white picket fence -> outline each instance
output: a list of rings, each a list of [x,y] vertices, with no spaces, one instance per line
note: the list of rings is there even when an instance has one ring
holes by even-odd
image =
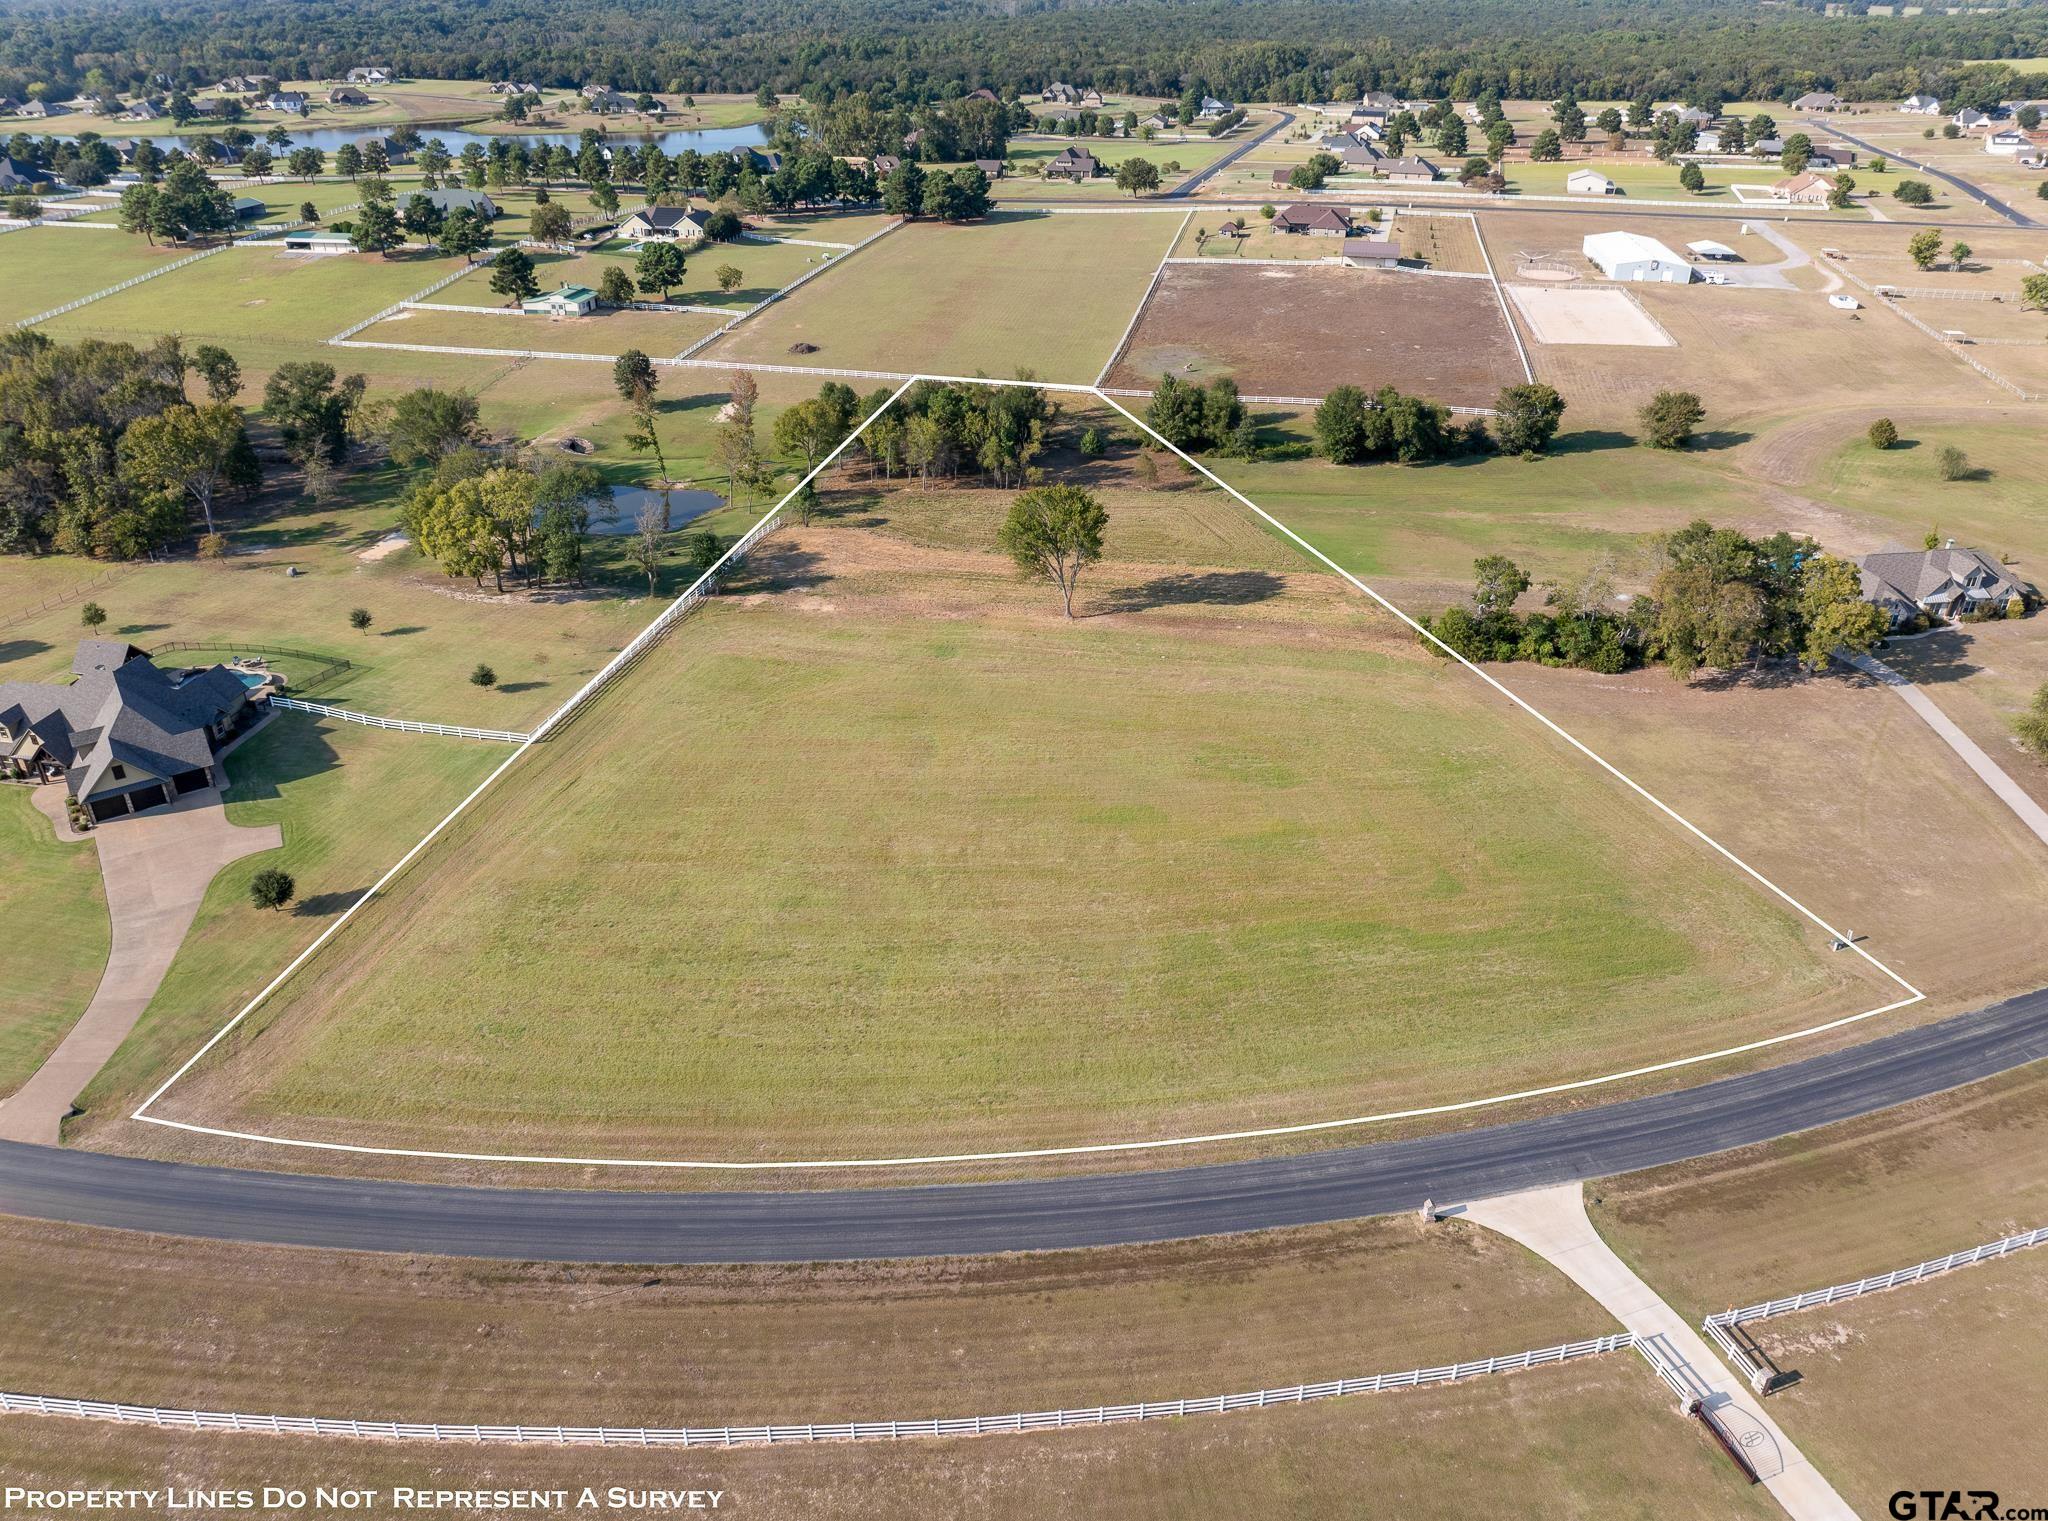
[[[1741,1374],[1755,1385],[1767,1372],[1732,1333],[1734,1328],[1746,1323],[1836,1303],[1898,1287],[2048,1243],[2048,1225],[1886,1273],[1708,1315],[1701,1326]]]
[[[484,1425],[339,1419],[161,1408],[0,1391],[0,1412],[69,1417],[177,1430],[245,1432],[401,1441],[623,1446],[720,1447],[982,1435],[1091,1427],[1300,1404],[1335,1397],[1453,1383],[1475,1377],[1567,1362],[1640,1346],[1634,1334],[1626,1332],[1478,1361],[1200,1398],[957,1418],[669,1428]],[[1654,1368],[1660,1366],[1653,1352],[1644,1349]]]
[[[232,244],[222,243],[168,263],[57,307],[20,320],[13,325],[17,328],[29,328],[222,252]]]
[[[370,727],[414,733],[519,744],[524,744],[534,736],[518,732],[387,718],[331,705],[274,695],[268,700],[272,707],[337,719]]]
[[[425,288],[346,328],[326,342],[333,346],[349,346],[348,341],[356,334],[396,314],[410,305],[422,301],[473,272],[474,269],[487,266],[496,260],[499,251],[494,251],[474,265],[465,260],[462,266],[431,283]],[[374,346],[407,347],[404,345],[376,345]]]

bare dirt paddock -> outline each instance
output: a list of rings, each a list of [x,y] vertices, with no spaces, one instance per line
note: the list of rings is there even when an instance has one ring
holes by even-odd
[[[1674,347],[1674,341],[1626,291],[1610,287],[1557,287],[1509,285],[1506,290],[1538,343],[1649,347]]]
[[[1169,266],[1106,383],[1111,387],[1150,388],[1164,373],[1198,381],[1228,375],[1250,396],[1320,397],[1341,383],[1374,388],[1388,383],[1441,404],[1472,407],[1492,406],[1502,386],[1524,382],[1524,370],[1490,281],[1331,267],[1203,266]]]

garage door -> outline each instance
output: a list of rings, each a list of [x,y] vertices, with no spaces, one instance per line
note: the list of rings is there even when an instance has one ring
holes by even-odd
[[[135,789],[129,795],[136,811],[163,805],[169,801],[169,795],[162,783],[154,783]]]
[[[91,802],[90,809],[94,819],[101,822],[127,814],[127,802],[124,796],[96,799]]]
[[[208,785],[210,779],[209,772],[204,768],[196,768],[173,778],[173,784],[177,792],[182,794],[203,788]]]

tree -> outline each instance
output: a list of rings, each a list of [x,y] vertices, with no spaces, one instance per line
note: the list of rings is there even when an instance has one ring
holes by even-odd
[[[673,243],[664,241],[651,241],[641,246],[636,256],[635,269],[636,282],[640,291],[666,302],[671,291],[685,279],[686,257],[682,249]]]
[[[188,500],[200,510],[208,534],[215,532],[213,505],[219,490],[226,484],[254,485],[259,478],[239,408],[218,401],[202,407],[178,406],[133,421],[118,443],[122,478],[138,490],[161,492]]]
[[[615,389],[631,410],[630,428],[625,441],[635,452],[650,452],[654,455],[661,478],[662,503],[658,513],[662,532],[669,526],[670,488],[665,456],[656,423],[655,400],[658,390],[658,377],[652,362],[643,351],[627,350],[614,361],[613,378]],[[650,593],[652,589],[652,574],[650,570]]]
[[[1866,653],[1880,642],[1889,630],[1889,616],[1882,608],[1862,598],[1859,568],[1854,562],[1818,554],[1803,562],[1797,608],[1805,631],[1800,657],[1811,669],[1822,670],[1835,653]]]
[[[339,465],[347,458],[350,446],[350,429],[367,383],[360,373],[338,381],[333,366],[317,361],[299,361],[283,364],[266,380],[262,410],[277,426],[292,455],[302,466]]]
[[[1475,603],[1482,620],[1499,617],[1512,612],[1517,599],[1531,588],[1531,579],[1514,561],[1503,555],[1489,555],[1475,559]]]
[[[1966,242],[1959,240],[1952,244],[1949,253],[1951,267],[1960,273],[1965,269],[1973,253],[1971,246]]]
[[[392,461],[402,466],[433,464],[450,451],[475,441],[479,428],[478,400],[466,392],[419,388],[401,394],[392,404],[382,432]]]
[[[1937,473],[1943,482],[1955,482],[1968,479],[1973,473],[1965,452],[1955,445],[1945,445],[1937,452],[1936,463]]]
[[[1924,181],[1909,178],[1899,180],[1892,193],[1895,200],[1907,205],[1921,207],[1931,204],[1934,198],[1931,187]]]
[[[395,212],[388,203],[367,199],[356,214],[350,233],[350,241],[356,252],[375,253],[388,257],[390,251],[403,243],[404,235]]]
[[[1679,173],[1679,181],[1682,188],[1689,192],[1697,194],[1705,189],[1705,176],[1699,165],[1692,161],[1688,161],[1681,166]]]
[[[445,213],[425,193],[416,192],[408,198],[402,219],[405,229],[429,244],[433,243],[446,223]]]
[[[226,350],[214,345],[199,345],[191,356],[190,367],[203,381],[209,398],[216,403],[230,402],[240,393],[241,375],[238,363]]]
[[[352,609],[348,615],[348,621],[351,627],[360,633],[366,633],[373,623],[373,616],[369,610],[360,606]]]
[[[2022,745],[2038,757],[2048,761],[2048,684],[2044,684],[2034,695],[2027,712],[2014,722],[2015,731]]]
[[[567,207],[560,202],[551,202],[537,206],[530,217],[529,234],[533,241],[553,245],[563,244],[571,238],[573,229],[572,219]]]
[[[281,868],[267,867],[256,872],[250,881],[249,894],[252,905],[259,909],[277,910],[291,902],[296,894],[296,885],[292,876]]]
[[[80,609],[80,624],[89,629],[99,629],[107,620],[107,614],[105,609],[95,601],[87,601]]]
[[[616,215],[620,204],[620,199],[616,190],[608,181],[600,181],[591,187],[590,198],[593,205],[602,215],[608,218]]]
[[[1365,392],[1356,386],[1340,385],[1328,392],[1314,413],[1314,428],[1319,452],[1336,464],[1357,464],[1368,458],[1371,451],[1368,417],[1369,402]]]
[[[1157,191],[1160,185],[1160,176],[1157,166],[1147,159],[1134,157],[1126,160],[1117,166],[1114,177],[1116,187],[1135,197],[1140,194],[1149,194]]]
[[[1103,534],[1108,515],[1096,497],[1079,487],[1061,484],[1032,488],[1017,496],[999,533],[999,541],[1024,573],[1049,579],[1060,591],[1065,617],[1073,619],[1073,597],[1082,569],[1101,560]]]
[[[635,300],[636,294],[633,278],[623,267],[613,264],[606,266],[600,279],[598,290],[599,299],[606,305],[621,308],[631,306]]]
[[[1681,448],[1691,440],[1705,414],[1702,402],[1696,394],[1684,391],[1662,390],[1639,410],[1638,419],[1643,432],[1642,441],[1652,447],[1667,449]]]
[[[494,668],[487,663],[479,662],[472,670],[469,677],[470,682],[479,688],[488,689],[496,686],[498,678]]]
[[[666,512],[650,502],[641,507],[636,519],[636,532],[629,550],[631,561],[646,577],[649,596],[655,595],[659,570],[664,553],[663,535],[666,530]]]
[[[539,295],[539,287],[531,258],[521,249],[514,247],[503,250],[493,263],[488,287],[495,293],[506,296],[508,307]]]
[[[362,152],[354,141],[344,141],[335,151],[334,164],[337,174],[354,181],[363,173],[364,167]]]
[[[721,292],[729,294],[738,289],[745,278],[742,270],[730,264],[723,264],[714,269],[714,278]]]
[[[1559,428],[1566,404],[1557,391],[1546,383],[1504,387],[1497,399],[1492,431],[1501,451],[1516,454],[1539,454],[1545,452]]]
[[[1436,129],[1437,146],[1442,153],[1449,157],[1461,157],[1467,152],[1469,141],[1466,124],[1462,117],[1452,113],[1446,115]],[[1584,137],[1584,122],[1582,114],[1579,120],[1579,136]]]
[[[1873,447],[1880,450],[1889,450],[1897,444],[1899,436],[1896,426],[1889,417],[1880,417],[1871,423],[1868,432],[1868,440]]]
[[[914,218],[922,213],[925,193],[925,174],[915,160],[905,158],[883,181],[882,192],[883,208],[892,215],[907,218]]]
[[[2036,273],[2021,276],[2020,289],[2023,309],[2048,312],[2048,274]]]
[[[1786,175],[1798,175],[1805,170],[1813,155],[1813,145],[1809,136],[1803,133],[1795,133],[1785,139],[1780,161]]]
[[[837,406],[824,398],[812,398],[787,407],[776,422],[773,434],[776,449],[785,456],[802,456],[807,470],[812,468],[847,436],[849,422]]]
[[[1562,157],[1562,147],[1559,135],[1555,129],[1547,128],[1537,134],[1531,145],[1530,153],[1533,161],[1542,162],[1559,161]]]
[[[1940,230],[1929,228],[1913,234],[1907,246],[1907,253],[1917,269],[1924,270],[1931,269],[1941,250],[1942,235]]]
[[[463,257],[466,263],[473,262],[475,255],[488,247],[491,236],[490,224],[479,212],[465,206],[458,206],[447,215],[439,234],[439,246],[446,253]]]

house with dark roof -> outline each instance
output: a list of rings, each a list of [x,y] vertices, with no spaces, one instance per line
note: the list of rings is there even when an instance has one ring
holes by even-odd
[[[1837,95],[1831,92],[1818,91],[1804,94],[1798,97],[1791,103],[1794,110],[1804,111],[1831,112],[1841,110],[1844,101]]]
[[[1271,225],[1276,232],[1326,237],[1347,237],[1352,230],[1349,216],[1337,207],[1297,203],[1280,208],[1273,218]]]
[[[1342,244],[1341,255],[1345,264],[1349,267],[1391,269],[1400,267],[1399,245],[1391,238],[1373,237],[1347,237]]]
[[[158,667],[143,650],[119,640],[82,640],[71,667],[76,679],[68,684],[0,682],[0,773],[19,779],[61,782],[97,823],[168,803],[180,795],[213,785],[219,777],[215,758],[224,742],[253,718],[252,700],[268,688],[225,666],[168,670]]]
[[[702,240],[709,217],[706,211],[692,207],[647,206],[635,211],[620,222],[616,229],[616,235],[622,238],[640,241],[650,240],[688,242]]]
[[[260,103],[263,109],[290,114],[305,114],[309,105],[309,97],[302,92],[277,90],[270,93]]]
[[[1418,156],[1385,160],[1374,167],[1378,176],[1386,179],[1407,182],[1434,182],[1440,178],[1440,170],[1431,162]]]
[[[1068,146],[1045,166],[1042,177],[1049,180],[1056,179],[1083,181],[1091,179],[1099,172],[1099,163],[1092,154],[1073,146]]]
[[[974,167],[978,169],[991,181],[1004,178],[1007,172],[1007,161],[1002,159],[980,158],[973,161]]]
[[[354,106],[369,105],[370,97],[361,90],[350,86],[343,85],[331,88],[326,97],[328,104],[340,106]]]
[[[0,192],[34,192],[47,189],[54,184],[54,179],[48,172],[32,164],[0,154]]]
[[[430,191],[420,192],[444,217],[459,209],[475,212],[486,220],[494,220],[500,213],[500,209],[490,196],[484,192],[462,188],[447,188]]]
[[[1978,550],[1958,548],[1951,538],[1943,548],[1914,551],[1883,551],[1858,558],[1862,598],[1887,610],[1894,628],[1923,616],[1953,622],[1968,614],[2003,613],[2015,598],[2026,604],[2031,590],[1994,559]]]
[[[999,98],[993,90],[985,87],[981,87],[971,91],[962,98],[967,101],[978,101],[994,103],[999,103]]]
[[[1055,81],[1045,86],[1041,93],[1041,102],[1072,105],[1078,102],[1080,95],[1075,88],[1063,82]]]

